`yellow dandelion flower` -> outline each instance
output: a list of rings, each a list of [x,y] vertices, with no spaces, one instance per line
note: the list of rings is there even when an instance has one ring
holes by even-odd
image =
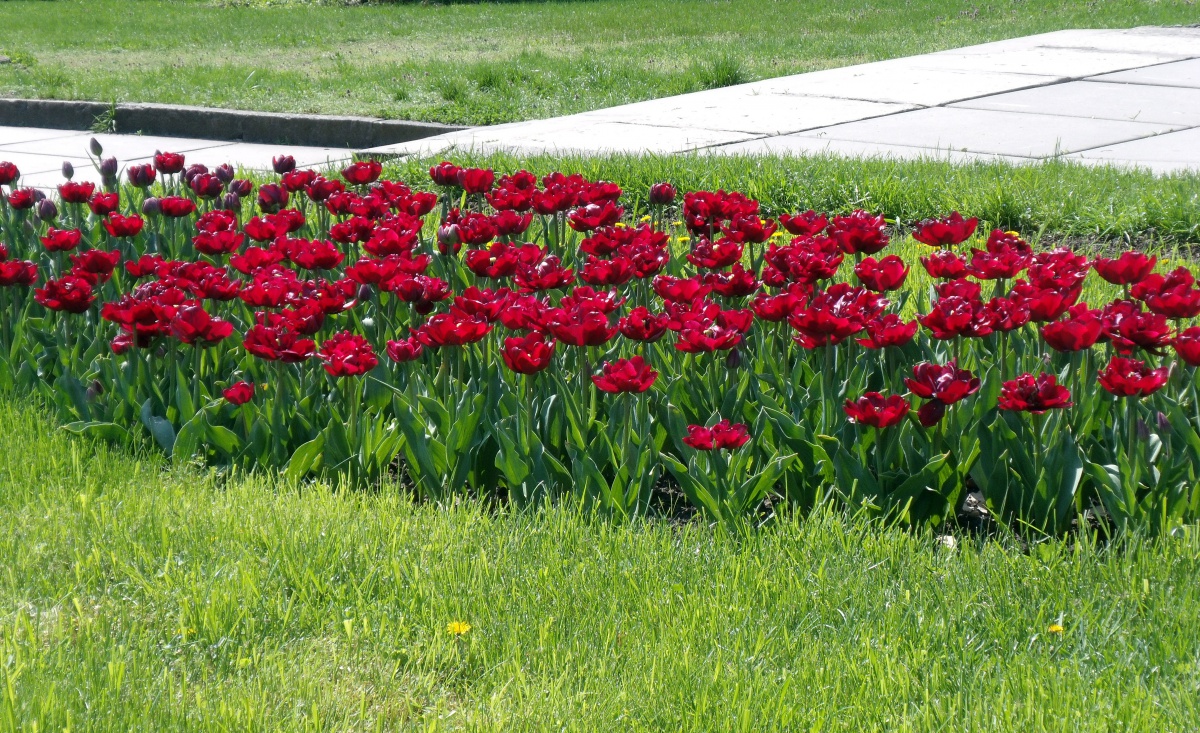
[[[645,215],[641,217],[639,221],[643,223],[651,221],[651,217],[649,215]]]
[[[617,228],[621,229],[626,228],[627,225],[621,222],[618,222],[613,225]]]
[[[1009,236],[1014,237],[1020,238],[1020,234],[1018,232],[1009,230],[1011,231],[1006,231],[1005,234]]]
[[[1064,631],[1064,627],[1060,624],[1056,623],[1051,625],[1047,628],[1048,633],[1057,634],[1062,634]]]
[[[685,243],[690,241],[690,237],[686,236],[682,236],[678,238],[678,242]]]
[[[673,220],[672,225],[678,227],[678,226],[682,226],[683,222],[681,221],[674,221]]]
[[[771,234],[771,238],[781,238],[785,236],[785,232],[781,230],[777,230]]]
[[[458,621],[452,621],[447,626],[447,632],[455,636],[460,637],[465,635],[471,631],[472,627],[469,623]]]

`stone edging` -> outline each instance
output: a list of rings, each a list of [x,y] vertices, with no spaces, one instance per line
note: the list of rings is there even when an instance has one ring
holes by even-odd
[[[264,143],[361,149],[416,140],[465,128],[434,123],[344,116],[300,115],[146,103],[119,103],[115,105],[99,102],[0,98],[0,125],[79,130],[94,130],[98,120],[109,119],[115,132],[180,137]]]

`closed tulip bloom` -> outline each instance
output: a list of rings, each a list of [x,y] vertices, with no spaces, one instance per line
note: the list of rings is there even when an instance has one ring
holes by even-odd
[[[224,184],[217,176],[207,173],[202,173],[191,178],[188,182],[189,188],[199,197],[205,199],[211,199],[219,197],[223,192],[224,188]]]
[[[196,211],[196,206],[194,202],[186,198],[175,196],[166,196],[158,201],[158,207],[163,215],[172,218],[180,218],[188,216],[192,214]]]
[[[166,152],[157,152],[154,157],[154,168],[160,173],[165,175],[178,174],[184,170],[185,162],[185,157],[181,154]]]
[[[1114,356],[1104,369],[1100,370],[1098,381],[1105,390],[1119,397],[1146,397],[1162,388],[1167,383],[1169,372],[1168,367],[1150,368],[1142,361],[1124,357]]]
[[[572,210],[568,217],[568,224],[577,231],[588,232],[603,227],[612,225],[619,221],[624,212],[623,207],[618,206],[608,199],[600,204],[588,204],[582,207]]]
[[[502,354],[503,359],[507,367],[514,372],[522,374],[534,374],[545,369],[550,365],[555,351],[556,343],[553,339],[547,339],[543,334],[536,332],[531,332],[523,336],[505,338]]]
[[[7,198],[9,205],[18,210],[24,210],[32,208],[44,196],[37,189],[31,188],[13,189],[8,195]]]
[[[901,422],[911,409],[909,402],[899,395],[885,396],[878,392],[868,392],[856,400],[847,399],[843,407],[845,414],[855,423],[869,426],[877,429],[881,429],[893,426]]]
[[[1114,285],[1125,286],[1140,282],[1152,272],[1157,262],[1157,256],[1148,256],[1139,252],[1127,251],[1114,258],[1097,257],[1092,264],[1097,273],[1105,280]]]
[[[52,200],[46,198],[37,201],[36,213],[38,218],[45,222],[52,221],[56,219],[59,213],[57,207]]]
[[[53,252],[70,251],[78,247],[82,240],[82,233],[79,229],[61,230],[49,227],[45,236],[41,237],[41,242],[47,251]]]
[[[885,232],[886,224],[883,215],[874,215],[862,210],[856,210],[849,215],[834,217],[829,228],[830,235],[842,251],[848,254],[874,254],[885,248],[890,240]]]
[[[236,406],[240,406],[247,403],[253,398],[255,391],[254,385],[244,381],[240,381],[223,390],[222,394],[225,400],[231,404]]]
[[[295,363],[303,361],[311,357],[316,349],[315,341],[308,339],[301,339],[298,334],[285,327],[274,327],[259,323],[253,326],[247,331],[243,339],[243,346],[250,354],[268,361],[280,361],[286,363]]]
[[[958,368],[956,362],[952,361],[947,364],[941,365],[925,362],[913,366],[913,378],[905,378],[905,384],[913,394],[924,399],[935,399],[947,405],[952,404],[978,392],[980,388],[980,379],[967,370]]]
[[[232,324],[219,318],[213,317],[203,309],[199,304],[182,306],[171,323],[171,334],[185,344],[204,347],[213,345],[230,336],[234,330]]]
[[[359,376],[373,370],[378,364],[378,359],[369,343],[363,336],[346,331],[342,331],[335,334],[323,343],[318,353],[325,369],[330,376],[337,377]]]
[[[1041,336],[1050,347],[1060,352],[1072,352],[1087,349],[1094,345],[1102,334],[1102,324],[1099,311],[1090,311],[1085,304],[1079,304],[1083,307],[1074,307],[1069,311],[1071,315],[1067,319],[1045,323],[1041,329]]]
[[[10,185],[19,179],[21,174],[17,166],[9,161],[0,162],[0,186],[6,185]]]
[[[920,259],[921,263],[932,278],[951,280],[964,277],[968,271],[968,263],[966,259],[947,249],[942,249]]]
[[[449,162],[444,161],[431,167],[429,171],[430,178],[436,185],[449,187],[458,185],[458,174],[461,169],[457,166]]]
[[[126,170],[126,177],[130,185],[139,188],[145,189],[151,186],[155,182],[157,174],[155,168],[150,164],[143,164],[139,165],[131,165]]]
[[[877,261],[873,258],[867,257],[855,266],[855,272],[861,284],[869,290],[880,293],[899,289],[903,284],[908,274],[909,270],[901,258],[895,255],[889,255]]]
[[[272,167],[276,174],[283,175],[288,173],[294,170],[296,166],[296,162],[293,156],[289,155],[281,155],[272,158]]]
[[[116,250],[109,252],[97,249],[90,249],[75,255],[71,255],[70,259],[73,265],[71,273],[90,280],[94,284],[106,281],[111,278],[113,272],[121,257],[121,252]]]
[[[472,317],[459,317],[449,314],[438,314],[431,317],[415,334],[419,341],[429,347],[461,346],[481,340],[492,330],[492,325],[483,320]]]
[[[257,198],[257,205],[262,212],[270,214],[278,212],[282,208],[286,207],[289,200],[289,195],[286,189],[278,184],[269,184],[259,186]]]
[[[677,195],[677,189],[672,184],[665,182],[660,182],[650,186],[648,199],[650,204],[658,206],[663,206],[672,204],[675,200]]]
[[[402,340],[389,340],[386,345],[386,352],[388,356],[393,362],[402,363],[413,361],[420,358],[424,350],[424,346],[419,340],[414,337],[410,337]]]
[[[469,194],[480,194],[488,192],[492,188],[495,178],[494,172],[490,169],[470,168],[465,168],[457,170],[456,175],[457,185]]]
[[[657,378],[658,372],[651,368],[641,356],[635,356],[629,359],[621,359],[611,362],[606,362],[602,368],[602,374],[590,377],[594,384],[601,390],[608,393],[644,393],[653,385]]]
[[[905,322],[898,314],[889,313],[866,322],[864,329],[868,337],[856,339],[859,344],[869,349],[893,348],[903,346],[911,342],[919,328],[918,321]]]
[[[97,192],[91,196],[88,203],[90,208],[93,213],[100,217],[106,216],[116,211],[119,206],[119,195],[115,192],[108,193],[104,192]]]
[[[0,265],[0,287],[12,287],[16,286],[27,287],[37,281],[37,265],[30,261],[2,261]]]
[[[744,424],[734,424],[725,418],[712,427],[707,427],[700,425],[687,425],[687,435],[683,438],[683,442],[690,447],[703,451],[710,451],[719,449],[734,450],[740,448],[748,442],[750,438],[747,428]]]
[[[936,219],[926,219],[914,225],[912,236],[916,241],[935,247],[951,246],[959,244],[970,238],[974,233],[978,224],[978,218],[964,219],[959,212],[953,211],[949,216]]]
[[[1053,409],[1064,409],[1073,406],[1068,388],[1057,384],[1056,376],[1046,372],[1035,377],[1029,373],[1021,375],[1016,379],[1003,383],[998,405],[1000,410],[1021,411],[1039,415]]]
[[[86,203],[95,191],[95,184],[88,182],[79,182],[69,181],[58,186],[58,191],[62,201],[66,203],[79,204]]]
[[[369,160],[365,161],[359,161],[346,166],[341,172],[342,177],[350,184],[362,186],[375,182],[380,176],[382,169],[381,162],[374,160]]]
[[[634,341],[649,342],[658,341],[666,331],[669,318],[666,314],[654,314],[643,306],[638,306],[629,311],[627,315],[619,319],[618,329],[622,335]]]

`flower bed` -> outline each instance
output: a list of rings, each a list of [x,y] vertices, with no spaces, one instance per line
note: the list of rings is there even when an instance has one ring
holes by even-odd
[[[4,247],[0,257],[0,380],[8,390],[42,393],[72,432],[124,442],[144,431],[174,458],[284,470],[292,478],[325,473],[358,485],[395,473],[430,500],[499,489],[517,506],[571,494],[618,518],[647,513],[668,476],[708,519],[740,527],[785,501],[805,511],[824,499],[911,523],[945,522],[974,488],[1004,521],[1046,532],[1063,532],[1091,509],[1111,526],[1162,531],[1200,518],[1200,416],[1194,367],[1200,363],[1200,292],[1187,268],[1162,268],[1154,255],[1132,252],[1094,259],[1063,249],[1036,252],[1017,232],[990,231],[957,214],[915,223],[908,232],[864,210],[833,216],[810,211],[768,218],[743,194],[699,191],[680,196],[667,182],[651,188],[645,216],[630,216],[618,185],[559,173],[505,175],[443,163],[430,169],[433,193],[382,179],[379,162],[354,162],[332,180],[277,159],[278,179],[257,186],[226,165],[210,171],[169,152],[123,171],[94,147],[104,186],[65,181],[55,199],[21,186],[15,166],[0,163]]]

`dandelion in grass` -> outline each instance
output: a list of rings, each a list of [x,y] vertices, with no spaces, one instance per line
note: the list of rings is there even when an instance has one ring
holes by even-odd
[[[1050,625],[1047,630],[1048,633],[1061,635],[1064,631],[1064,626],[1058,623]]]
[[[472,626],[469,623],[461,621],[452,621],[447,626],[447,632],[453,636],[460,638],[468,634],[472,630]]]

